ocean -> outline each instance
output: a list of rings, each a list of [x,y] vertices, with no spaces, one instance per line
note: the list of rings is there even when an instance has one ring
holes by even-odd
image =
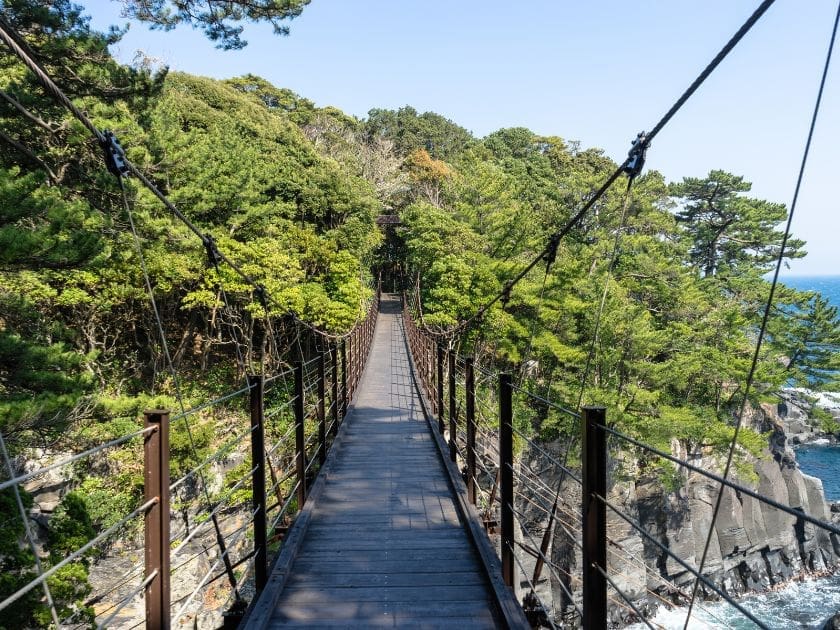
[[[801,276],[783,277],[779,280],[787,286],[799,290],[807,290],[818,291],[834,305],[840,307],[840,275],[836,276]]]
[[[769,628],[776,630],[819,629],[829,617],[840,611],[840,574],[831,577],[806,580],[794,583],[771,593],[743,597],[739,603]],[[832,446],[825,444],[814,444],[797,448],[797,461],[802,471],[823,481],[826,498],[830,501],[840,501],[840,446]],[[695,607],[689,628],[695,630],[726,628],[742,629],[755,628],[754,624],[726,603],[701,602],[699,607]],[[785,285],[801,290],[817,290],[834,305],[840,307],[840,276],[799,276],[780,279]],[[685,623],[686,610],[682,607],[671,610],[661,609],[652,620],[654,627],[660,627],[670,630],[682,630]],[[634,624],[633,630],[647,627],[641,624]]]
[[[822,479],[826,498],[830,501],[840,501],[840,446],[833,446],[826,444],[813,444],[797,448],[797,460],[802,471],[810,475]],[[832,305],[840,307],[840,276],[802,276],[798,277],[781,278],[782,282],[789,287],[801,290],[813,290],[818,291],[830,301]]]

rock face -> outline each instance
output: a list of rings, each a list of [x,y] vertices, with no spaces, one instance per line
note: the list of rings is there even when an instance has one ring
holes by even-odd
[[[208,572],[222,573],[223,567],[214,531],[205,517],[207,509],[201,500],[195,500],[199,490],[195,484],[185,483],[180,486],[178,500],[191,506],[188,510],[170,513],[173,538],[185,538],[195,531],[194,535],[177,556],[171,558],[173,570],[170,585],[173,611],[179,609],[183,600],[190,599],[176,627],[218,628],[223,625],[223,611],[229,607],[230,589],[226,579],[217,579],[190,598],[196,588],[206,580]],[[134,628],[145,619],[144,599],[135,592],[144,571],[142,530],[141,526],[138,530],[124,529],[119,539],[109,540],[99,549],[105,552],[90,562],[88,579],[92,590],[85,604],[93,607],[101,623],[128,597],[134,596],[107,625],[112,629]],[[75,481],[67,475],[67,467],[59,467],[26,482],[23,487],[34,499],[28,514],[39,555],[43,558],[48,555],[44,548],[50,520],[61,501],[74,487]],[[249,507],[228,510],[219,521],[231,558],[242,558],[249,550],[250,540],[239,532],[247,527]],[[244,454],[235,451],[221,462],[206,467],[206,477],[212,493],[222,488],[225,473],[243,461]],[[21,458],[15,462],[16,471],[24,473],[67,459],[73,453],[35,451],[30,459]],[[251,578],[237,586],[245,596],[252,596]]]
[[[821,630],[840,630],[840,612],[830,618],[821,626]]]
[[[660,473],[639,469],[637,462],[623,462],[622,467],[611,472],[610,502],[645,529],[646,536],[608,509],[609,575],[643,613],[650,614],[660,605],[685,603],[693,587],[693,574],[685,568],[698,566],[709,538],[703,574],[722,592],[735,597],[751,591],[763,591],[807,573],[828,573],[840,566],[840,541],[837,536],[731,488],[724,489],[718,517],[711,528],[719,484],[698,473],[682,470],[676,490],[665,490]],[[800,440],[811,433],[798,408],[789,403],[784,417],[776,413],[775,407],[767,406],[752,411],[747,422],[762,432],[770,431],[769,447],[764,456],[751,462],[754,474],[735,480],[780,504],[827,522],[840,518],[825,501],[821,481],[798,470],[786,428],[795,427]],[[580,519],[575,527],[556,528],[551,557],[558,574],[545,577],[551,588],[537,588],[543,603],[557,612],[557,621],[570,620],[574,605],[580,605]],[[520,523],[523,532],[538,540],[547,524],[545,518],[526,510],[531,519]],[[567,480],[561,486],[568,510],[580,513],[580,487]],[[620,625],[637,621],[629,607],[612,604],[610,622]],[[705,454],[687,460],[699,469],[721,471],[721,462]],[[552,468],[535,453],[525,454],[522,466],[543,471]],[[714,590],[701,582],[701,597],[719,599]],[[556,487],[561,479],[543,478],[548,487]],[[687,458],[676,443],[671,447],[676,456]],[[681,559],[682,563],[663,551],[663,547]]]

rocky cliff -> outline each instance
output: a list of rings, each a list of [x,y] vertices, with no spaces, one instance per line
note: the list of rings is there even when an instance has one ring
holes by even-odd
[[[608,509],[608,562],[612,579],[647,616],[660,606],[681,605],[691,593],[693,577],[682,564],[663,551],[664,547],[692,567],[699,565],[710,527],[719,484],[698,473],[682,470],[670,491],[666,489],[660,472],[649,472],[627,457],[611,471],[610,502],[643,527],[651,538],[646,538],[619,516]],[[833,572],[840,564],[840,540],[813,525],[734,490],[725,489],[705,562],[704,573],[723,592],[736,597],[750,591],[763,591],[804,575]],[[818,436],[801,401],[789,396],[779,407],[767,405],[750,413],[747,422],[770,437],[765,456],[749,460],[754,475],[740,466],[738,482],[782,504],[829,522],[833,517],[820,480],[802,473],[797,467],[791,435],[801,442]],[[554,571],[544,571],[537,592],[559,621],[574,619],[574,604],[580,605],[580,577],[579,522],[570,518],[580,512],[580,487],[570,479],[562,483],[563,506],[569,516],[555,528],[551,555]],[[548,522],[542,510],[527,502],[518,520],[523,544],[531,544],[540,538]],[[672,452],[699,468],[720,472],[721,462],[704,453],[689,455],[673,443]],[[635,620],[632,610],[616,595],[610,600],[612,621],[621,626]],[[539,452],[523,453],[523,470],[551,471],[551,467]],[[531,579],[532,561],[521,570],[523,594],[529,590],[524,573]],[[548,487],[556,487],[560,476],[547,471],[542,478]],[[712,590],[701,584],[700,598],[718,598]],[[545,497],[533,496],[533,501],[545,503]],[[564,591],[571,590],[573,602]]]

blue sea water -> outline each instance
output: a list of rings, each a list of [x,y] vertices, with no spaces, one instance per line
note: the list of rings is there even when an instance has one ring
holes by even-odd
[[[800,290],[818,291],[834,305],[840,307],[840,275],[833,275],[831,276],[798,276],[784,277],[780,278],[781,282],[788,287]]]
[[[800,468],[804,473],[822,479],[826,500],[834,502],[840,501],[840,446],[824,444],[810,444],[796,448],[796,457]]]
[[[840,501],[840,446],[814,444],[801,447],[797,450],[797,460],[802,471],[823,481],[824,491],[827,499],[831,501]],[[834,306],[840,307],[840,276],[799,276],[780,279],[787,286],[800,290],[818,291]]]

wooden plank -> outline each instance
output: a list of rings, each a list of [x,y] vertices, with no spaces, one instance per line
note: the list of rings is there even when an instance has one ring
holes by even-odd
[[[388,545],[388,548],[395,551],[400,550],[439,549],[456,549],[464,547],[469,542],[465,539],[440,541],[432,540],[420,540],[413,537],[410,539],[397,542]],[[355,550],[376,550],[381,549],[383,545],[379,541],[369,539],[360,541],[348,540],[338,540],[328,541],[312,540],[308,541],[311,546],[306,549],[308,550],[314,547],[325,548],[331,546],[336,549]]]
[[[386,613],[379,618],[373,619],[366,619],[362,622],[350,623],[333,623],[328,619],[313,619],[301,622],[291,621],[278,622],[268,628],[304,628],[311,629],[316,626],[320,630],[342,630],[387,627],[410,627],[414,630],[451,630],[455,627],[459,630],[484,630],[497,627],[491,615],[486,615],[484,619],[476,616],[451,617],[416,617],[408,618]]]
[[[352,550],[342,549],[336,550],[308,549],[305,557],[301,556],[300,562],[312,561],[321,562],[354,561],[364,559],[374,562],[397,560],[409,563],[420,560],[452,559],[454,562],[466,558],[475,560],[474,552],[466,546],[456,550],[443,548],[438,549],[404,550],[398,552],[379,549],[375,550]]]
[[[329,606],[335,603],[348,602],[425,602],[442,604],[446,602],[459,601],[489,602],[486,585],[467,585],[456,588],[440,586],[418,587],[409,586],[403,587],[399,586],[384,588],[350,587],[337,587],[319,588],[308,586],[292,587],[288,584],[284,590],[292,606],[311,604]]]
[[[308,587],[315,586],[320,588],[343,587],[366,588],[381,587],[410,587],[455,586],[459,585],[480,586],[487,585],[484,577],[474,571],[474,563],[464,563],[461,568],[465,569],[458,572],[458,566],[441,566],[441,572],[423,572],[426,568],[422,562],[413,566],[414,572],[381,572],[337,573],[321,571],[318,567],[312,567],[309,571],[302,567],[300,563],[296,563],[295,571],[287,583],[286,588]]]
[[[449,558],[439,559],[425,559],[415,562],[391,559],[374,561],[363,559],[349,559],[341,561],[335,561],[321,560],[313,561],[308,558],[299,558],[295,565],[295,572],[301,572],[316,571],[333,574],[348,573],[355,575],[375,573],[385,573],[389,574],[406,573],[413,575],[421,571],[438,572],[442,573],[461,570],[475,572],[474,558],[470,557],[466,559]],[[483,575],[480,577],[485,582]]]
[[[448,627],[460,628],[459,620],[471,619],[475,622],[487,624],[480,627],[495,627],[493,618],[488,610],[486,602],[460,601],[434,603],[396,602],[364,602],[358,603],[348,602],[336,603],[329,607],[314,605],[299,605],[279,611],[270,628],[286,628],[286,624],[306,624],[310,627],[320,627],[324,624],[334,624],[338,621],[349,625],[340,627],[360,627],[360,622],[372,626],[395,626],[398,618],[403,621],[402,626],[416,626],[408,620],[415,620],[419,624],[424,619],[432,619],[434,624],[450,618],[457,621]]]

